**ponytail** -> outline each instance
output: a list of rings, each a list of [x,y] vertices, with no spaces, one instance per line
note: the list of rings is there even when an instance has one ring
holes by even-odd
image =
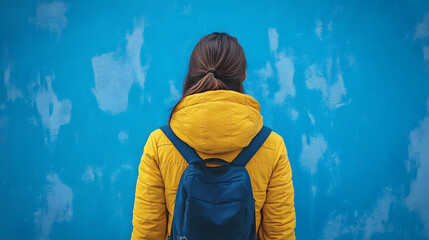
[[[191,87],[186,90],[186,92],[183,92],[183,96],[181,100],[174,106],[169,118],[169,123],[176,108],[183,99],[187,96],[192,95],[197,93],[201,93],[212,90],[224,90],[228,89],[228,86],[221,80],[215,77],[216,76],[217,76],[216,72],[212,70],[209,70],[198,82]]]
[[[205,76],[194,85],[187,90],[183,95],[183,97],[194,94],[199,93],[200,93],[211,90],[215,90],[228,89],[225,83],[223,83],[220,79],[216,78],[214,73],[212,72],[208,72]]]
[[[189,68],[183,86],[182,97],[172,110],[170,115],[169,122],[171,121],[174,111],[182,100],[187,96],[212,90],[229,90],[244,93],[244,90],[242,82],[245,76],[247,65],[243,49],[238,42],[236,38],[225,33],[214,32],[201,38],[195,47],[191,55],[189,63]]]

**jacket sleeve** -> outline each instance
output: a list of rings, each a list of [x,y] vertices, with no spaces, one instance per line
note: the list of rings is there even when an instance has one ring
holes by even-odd
[[[166,210],[164,189],[164,185],[158,165],[158,157],[156,139],[153,132],[152,132],[144,148],[139,167],[139,172],[136,186],[135,199],[132,224],[133,224],[132,240],[141,239],[165,239],[166,231]]]
[[[262,222],[259,231],[260,240],[290,240],[295,239],[295,234],[294,230],[296,225],[296,218],[294,204],[294,192],[292,180],[292,173],[290,163],[287,155],[287,151],[283,140],[278,154],[279,158],[274,169],[267,188],[266,199],[262,211]]]

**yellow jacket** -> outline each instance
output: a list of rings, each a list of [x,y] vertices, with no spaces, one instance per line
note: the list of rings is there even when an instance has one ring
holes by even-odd
[[[259,103],[249,95],[227,90],[215,90],[188,96],[184,98],[176,108],[170,123],[171,128],[177,136],[194,148],[203,159],[210,158],[220,158],[230,162],[245,148],[262,127],[263,123]],[[175,197],[181,176],[188,164],[160,129],[151,132],[144,149],[140,164],[135,196],[132,239],[144,239],[159,240],[166,239],[170,232],[174,209]],[[273,131],[263,145],[246,166],[250,177],[255,200],[256,222],[257,232],[261,240],[270,239],[295,239],[294,229],[296,222],[294,204],[294,193],[292,181],[292,173],[283,138]]]

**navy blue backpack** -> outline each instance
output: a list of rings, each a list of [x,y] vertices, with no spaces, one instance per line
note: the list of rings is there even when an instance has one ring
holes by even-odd
[[[264,126],[259,133],[255,136],[247,147],[243,149],[237,157],[230,163],[224,160],[216,158],[202,160],[194,149],[177,137],[168,125],[161,127],[161,129],[189,164],[181,177],[175,201],[174,213],[170,236],[168,238],[171,240],[256,240],[255,208],[251,182],[245,166],[262,145],[265,141],[272,130]],[[219,167],[206,167],[205,162],[215,162],[223,165]]]

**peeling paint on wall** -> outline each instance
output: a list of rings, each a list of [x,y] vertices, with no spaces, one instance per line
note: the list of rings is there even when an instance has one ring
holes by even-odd
[[[417,171],[416,178],[411,184],[410,192],[406,199],[406,204],[411,210],[416,211],[421,218],[424,224],[424,232],[426,236],[429,236],[429,207],[428,203],[429,195],[428,187],[427,183],[429,182],[429,98],[427,104],[427,113],[428,113],[420,123],[420,126],[410,132],[410,141],[408,149],[409,161],[415,161],[414,165]]]
[[[120,49],[107,53],[92,58],[92,65],[94,70],[95,84],[93,92],[97,99],[100,109],[108,112],[112,114],[117,114],[126,111],[128,106],[128,94],[134,82],[137,81],[142,89],[144,87],[146,71],[148,66],[149,65],[141,66],[140,61],[140,53],[143,42],[144,21],[140,21],[134,29],[132,34],[126,36],[127,42],[125,56],[122,55]]]
[[[50,239],[50,235],[55,223],[59,223],[67,221],[71,221],[73,217],[73,204],[72,206],[73,194],[72,189],[61,181],[56,173],[47,176],[46,178],[48,182],[47,186],[45,188],[45,192],[46,196],[43,202],[43,207],[39,209],[34,213],[35,219],[35,223],[40,229],[40,239]]]
[[[37,92],[35,96],[36,103],[37,109],[41,117],[42,122],[44,127],[48,129],[50,134],[49,141],[51,142],[55,141],[58,135],[61,126],[69,123],[71,116],[72,104],[70,100],[66,99],[62,100],[58,100],[57,96],[54,92],[52,88],[52,82],[53,76],[46,76],[46,80],[47,88],[41,87]],[[47,140],[44,141],[48,142]]]

